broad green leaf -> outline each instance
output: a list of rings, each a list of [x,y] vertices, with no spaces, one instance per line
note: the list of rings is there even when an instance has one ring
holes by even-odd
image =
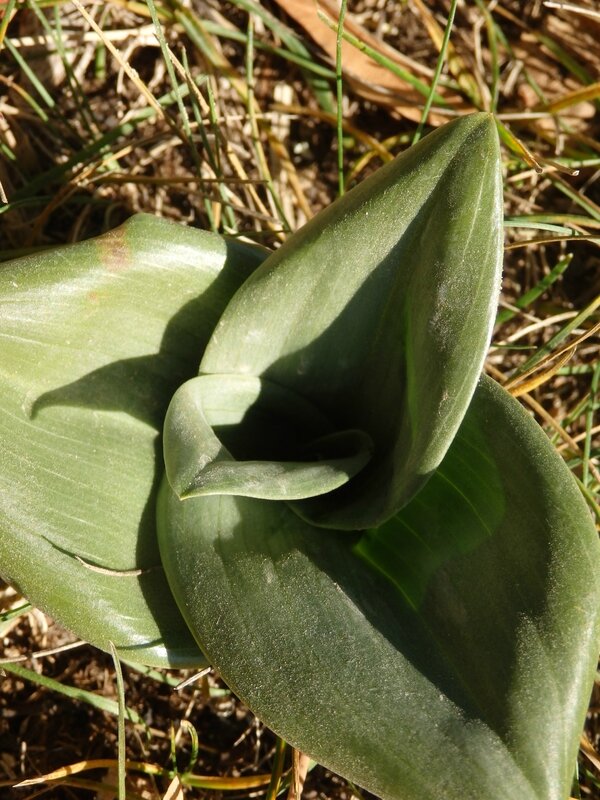
[[[501,262],[501,181],[498,142],[494,120],[489,114],[477,114],[454,121],[434,132],[323,211],[275,251],[234,296],[213,335],[200,366],[201,374],[254,375],[302,396],[334,424],[338,431],[359,430],[374,441],[375,454],[360,474],[335,491],[293,504],[303,518],[323,526],[356,529],[381,523],[406,503],[437,467],[454,436],[474,390],[488,343],[495,313]]]
[[[408,800],[567,800],[595,664],[598,628],[600,554],[594,526],[572,476],[537,425],[511,396],[489,379],[482,380],[457,435],[439,468],[421,492],[385,527],[358,540],[358,534],[321,530],[305,523],[283,503],[232,497],[200,497],[179,501],[165,480],[158,503],[159,542],[165,568],[179,606],[209,660],[255,713],[285,739],[320,762],[384,798]]]
[[[0,573],[40,607],[83,638],[107,650],[109,641],[130,658],[155,665],[195,665],[204,661],[174,604],[160,564],[155,528],[155,493],[162,471],[160,432],[167,405],[177,386],[196,373],[200,355],[230,296],[264,257],[261,250],[147,216],[139,216],[100,238],[0,265]]]

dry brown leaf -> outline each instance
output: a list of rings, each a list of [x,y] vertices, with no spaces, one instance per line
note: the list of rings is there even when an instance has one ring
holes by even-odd
[[[168,787],[162,799],[163,800],[184,800],[184,795],[183,786],[181,783],[179,776],[176,775],[171,782]]]
[[[388,107],[394,114],[416,121],[420,120],[424,97],[408,83],[344,40],[342,44],[342,64],[345,79],[357,94],[375,103]],[[336,33],[319,15],[319,11],[337,25],[339,9],[334,0],[276,0],[279,6],[304,29],[326,54],[332,63],[336,59]],[[403,67],[416,71],[414,62],[383,42],[360,25],[350,14],[345,14],[344,29],[370,47]],[[447,119],[432,113],[428,121],[439,125]],[[427,78],[431,73],[421,67],[417,70]],[[460,102],[458,98],[449,98],[454,104]],[[443,88],[438,88],[439,94],[445,94]]]

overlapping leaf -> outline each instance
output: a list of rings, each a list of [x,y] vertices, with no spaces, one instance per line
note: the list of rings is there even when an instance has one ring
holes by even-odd
[[[155,493],[162,471],[160,432],[167,405],[177,386],[196,372],[200,354],[230,296],[264,257],[257,249],[141,215],[119,229],[95,240],[0,265],[0,572],[34,602],[84,638],[107,650],[109,640],[130,657],[153,664],[195,665],[204,661],[174,604],[160,562],[155,533]]]
[[[283,503],[226,496],[193,498],[180,502],[165,481],[160,495],[158,516],[161,553],[177,601],[205,653],[230,685],[266,724],[310,756],[382,797],[400,800],[566,800],[594,669],[598,634],[598,544],[589,513],[568,471],[538,426],[506,392],[488,379],[480,384],[466,417],[440,468],[413,501],[382,528],[359,540],[347,532],[324,531],[303,522]],[[356,552],[378,564],[372,570]]]

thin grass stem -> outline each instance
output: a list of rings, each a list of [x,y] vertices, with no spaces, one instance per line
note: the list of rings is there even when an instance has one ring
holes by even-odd
[[[54,108],[55,102],[44,86],[19,52],[12,43],[9,38],[5,38],[3,44],[12,56],[19,67],[30,82],[42,100],[48,108]],[[44,122],[49,118],[46,116]]]
[[[118,703],[111,699],[83,689],[63,684],[59,681],[14,663],[2,663],[2,669],[22,679],[30,681],[51,691],[57,692],[67,697],[87,703],[91,706],[114,716],[118,716],[119,712]],[[126,708],[127,718],[135,724],[147,728],[143,719],[133,708]]]
[[[109,642],[111,655],[114,663],[117,688],[118,716],[118,732],[117,736],[118,756],[118,796],[119,800],[126,800],[126,750],[125,727],[125,690],[122,670],[117,651],[113,641]]]
[[[555,267],[532,288],[520,297],[515,300],[516,310],[508,309],[502,309],[498,314],[497,323],[501,324],[513,318],[518,312],[516,309],[520,310],[526,309],[532,303],[544,292],[551,287],[554,283],[567,269],[571,263],[573,258],[573,254],[568,254],[559,260]]]
[[[345,190],[344,181],[344,154],[343,131],[343,87],[342,64],[342,49],[344,20],[347,6],[347,0],[342,0],[339,13],[336,36],[336,92],[337,132],[337,141],[338,145],[337,154],[338,178],[338,192],[339,196],[343,195]]]
[[[284,765],[287,748],[287,743],[279,737],[277,737],[275,748],[275,754],[270,782],[266,792],[265,800],[276,800],[281,788]]]
[[[8,0],[5,7],[4,12],[0,20],[0,48],[1,48],[5,38],[6,32],[8,25],[12,19],[13,13],[17,4],[17,0]]]
[[[600,381],[600,360],[595,365],[592,377],[590,392],[586,414],[586,426],[583,453],[582,472],[582,483],[587,487],[590,482],[590,465],[591,451],[592,433],[594,418],[594,414]]]
[[[435,90],[438,84],[445,61],[456,10],[458,4],[458,0],[452,0],[442,42],[429,92],[426,98],[424,107],[421,119],[413,137],[412,145],[416,144],[422,136],[434,98]]]

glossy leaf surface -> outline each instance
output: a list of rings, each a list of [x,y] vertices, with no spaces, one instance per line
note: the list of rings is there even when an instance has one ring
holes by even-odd
[[[367,534],[356,547],[354,535],[322,530],[302,522],[285,504],[230,496],[193,498],[180,502],[165,481],[159,496],[158,518],[161,555],[178,603],[205,653],[230,685],[267,725],[313,758],[384,798],[411,800],[566,800],[594,668],[598,635],[598,543],[590,515],[569,472],[540,429],[513,398],[489,379],[483,379],[456,437],[438,471],[413,501],[381,530]]]
[[[0,572],[32,601],[83,638],[107,650],[110,639],[127,657],[154,665],[196,665],[204,660],[181,618],[165,580],[156,543],[155,494],[162,471],[160,432],[167,405],[178,385],[196,373],[200,354],[232,293],[264,257],[262,251],[147,216],[139,216],[99,239],[0,264]]]
[[[304,518],[323,526],[356,530],[382,522],[407,502],[439,464],[459,425],[474,390],[488,343],[495,312],[501,265],[501,186],[498,142],[494,120],[489,114],[476,114],[455,121],[435,131],[315,217],[266,260],[234,297],[217,327],[201,363],[201,374],[248,375],[267,380],[305,398],[340,431],[357,430],[374,442],[374,455],[361,473],[336,491],[296,502],[294,508]]]

